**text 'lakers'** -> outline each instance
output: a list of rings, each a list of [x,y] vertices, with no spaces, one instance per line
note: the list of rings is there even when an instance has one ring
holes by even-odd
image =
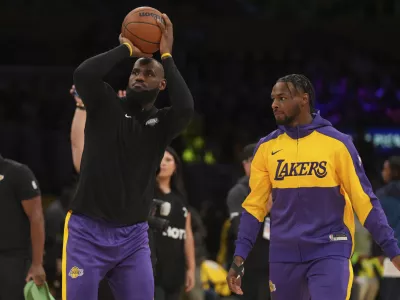
[[[285,177],[296,176],[315,176],[318,178],[324,178],[327,174],[327,161],[315,162],[285,162],[285,160],[277,160],[278,164],[275,175],[275,180],[284,180]]]

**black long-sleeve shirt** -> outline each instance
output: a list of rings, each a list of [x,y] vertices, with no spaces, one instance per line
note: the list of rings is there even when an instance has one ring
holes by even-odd
[[[162,60],[168,85],[168,90],[172,106],[159,110],[154,107],[147,111],[138,110],[134,111],[125,109],[114,90],[102,80],[116,64],[129,56],[129,49],[123,44],[109,51],[91,58],[82,63],[74,73],[74,83],[79,94],[86,107],[87,113],[85,132],[85,144],[81,164],[80,178],[76,194],[71,204],[71,210],[76,213],[81,213],[94,218],[100,218],[119,225],[130,225],[147,220],[153,196],[156,172],[164,153],[166,146],[188,125],[194,110],[193,98],[185,82],[175,65],[172,57]]]

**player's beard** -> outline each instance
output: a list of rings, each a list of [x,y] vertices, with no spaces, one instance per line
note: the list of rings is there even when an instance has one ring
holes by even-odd
[[[280,125],[287,126],[293,123],[300,114],[301,113],[301,109],[299,105],[298,105],[296,106],[295,106],[292,114],[290,115],[284,115],[286,116],[282,119],[276,119],[277,126],[278,125]]]
[[[135,90],[127,87],[126,92],[126,99],[128,103],[129,106],[139,106],[142,108],[146,106],[155,102],[159,92],[158,88],[147,90]]]

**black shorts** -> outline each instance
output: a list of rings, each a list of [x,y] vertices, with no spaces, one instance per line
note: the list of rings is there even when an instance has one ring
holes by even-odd
[[[25,256],[5,254],[0,254],[0,264],[1,268],[0,277],[0,300],[5,300],[9,299],[18,300],[24,300],[23,290],[26,283],[25,281],[28,271],[30,267],[30,260]]]

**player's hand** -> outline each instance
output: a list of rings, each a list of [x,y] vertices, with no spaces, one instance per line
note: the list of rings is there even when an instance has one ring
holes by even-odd
[[[76,85],[72,85],[71,89],[70,90],[70,94],[74,97],[75,101],[78,106],[84,106],[82,99],[80,98],[76,91],[75,86]]]
[[[234,269],[230,268],[227,277],[227,282],[229,287],[232,292],[238,295],[243,295],[243,292],[241,288],[241,278],[237,272]],[[239,265],[243,264],[243,259],[237,256],[234,259],[235,264],[239,266]]]
[[[185,292],[188,292],[194,288],[195,284],[195,270],[187,270],[186,274],[185,287]]]
[[[167,15],[166,14],[162,14],[162,15],[164,22],[164,23],[160,21],[162,20],[157,19],[157,21],[162,33],[162,35],[160,43],[160,51],[161,55],[165,53],[172,53],[173,41],[173,26],[171,21]]]
[[[400,255],[397,256],[392,259],[392,262],[396,268],[400,271]]]
[[[28,282],[32,279],[37,286],[41,286],[45,283],[46,279],[46,275],[43,267],[41,264],[37,265],[32,264],[29,270],[26,278],[26,282]]]
[[[121,97],[126,97],[126,91],[124,90],[119,90],[118,93],[118,97],[123,98]]]
[[[238,277],[238,276],[235,271],[231,268],[228,273],[227,279],[228,285],[231,291],[236,294],[239,295],[243,295],[243,291],[241,289],[241,277]]]
[[[120,44],[128,43],[132,48],[132,57],[150,57],[154,56],[152,54],[148,54],[141,52],[141,50],[134,45],[130,40],[124,37],[123,38],[122,32],[119,37]]]

